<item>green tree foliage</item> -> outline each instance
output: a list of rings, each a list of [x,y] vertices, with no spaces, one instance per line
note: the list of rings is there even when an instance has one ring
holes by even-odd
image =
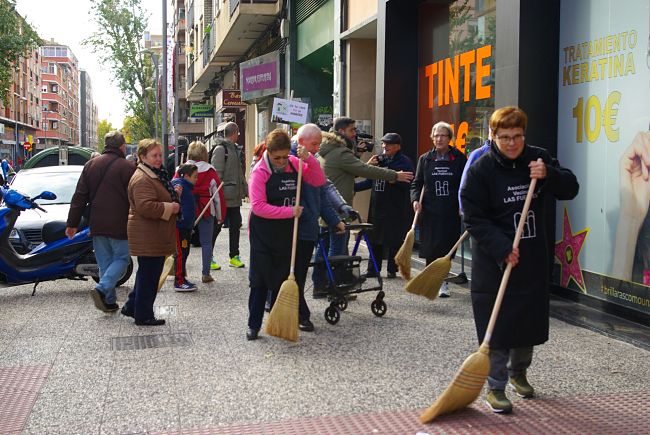
[[[146,29],[148,19],[143,10],[139,0],[91,0],[91,10],[90,14],[98,30],[82,42],[85,46],[89,46],[99,57],[101,63],[111,71],[115,82],[125,98],[125,103],[127,110],[135,120],[133,124],[133,136],[138,137],[154,137],[154,122],[155,104],[147,93],[146,89],[153,86],[153,66],[149,56],[140,52],[140,42]]]
[[[32,51],[42,44],[42,40],[32,28],[15,10],[15,3],[8,0],[0,0],[0,99],[2,99],[5,105],[9,105],[9,93],[12,83],[12,71],[16,68],[18,59],[30,56]]]
[[[126,143],[131,144],[135,144],[141,140],[153,136],[149,134],[147,125],[143,123],[141,119],[134,116],[126,116],[123,122],[123,126],[121,130],[125,137]]]
[[[114,129],[111,123],[105,119],[99,121],[97,135],[98,133],[98,148],[99,152],[103,152],[104,148],[104,137],[106,134]]]

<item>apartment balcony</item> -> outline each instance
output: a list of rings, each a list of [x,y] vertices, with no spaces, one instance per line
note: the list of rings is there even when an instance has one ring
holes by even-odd
[[[67,105],[58,93],[51,93],[47,92],[49,93],[42,93],[41,96],[41,100],[44,101],[53,101],[58,103],[59,104],[67,107]]]
[[[282,2],[277,0],[231,0],[226,2],[213,21],[210,32],[210,42],[207,46],[212,49],[206,54],[205,44],[203,48],[204,64],[202,71],[197,71],[194,84],[189,88],[188,100],[197,101],[204,98],[204,93],[208,88],[216,73],[229,66],[247,52],[258,38],[276,19],[282,8]]]

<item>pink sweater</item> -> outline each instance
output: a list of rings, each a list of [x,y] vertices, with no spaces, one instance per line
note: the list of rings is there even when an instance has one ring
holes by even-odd
[[[293,217],[293,207],[289,206],[276,206],[268,204],[266,194],[266,184],[270,177],[272,172],[268,162],[266,150],[264,154],[251,171],[249,185],[249,196],[252,207],[252,213],[260,217],[268,219],[287,219]],[[326,181],[326,177],[317,160],[311,154],[303,163],[302,181],[316,187],[324,185]],[[297,157],[290,155],[289,159],[292,165],[297,169],[300,161]],[[292,172],[291,166],[287,165],[284,172]]]

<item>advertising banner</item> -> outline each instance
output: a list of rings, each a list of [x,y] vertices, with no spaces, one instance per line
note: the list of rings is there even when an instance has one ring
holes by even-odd
[[[277,51],[240,63],[240,88],[242,92],[241,97],[243,101],[249,101],[254,99],[276,94],[280,92],[280,56],[278,50]]]
[[[307,124],[309,104],[285,99],[274,98],[272,110],[271,122],[288,124],[292,123],[303,124]]]
[[[572,201],[558,204],[555,253],[556,267],[555,280],[561,286],[643,312],[650,313],[650,185],[648,170],[650,166],[650,97],[650,57],[649,36],[650,0],[563,0],[561,4],[561,28],[559,54],[558,131],[558,156],[560,163],[574,171],[581,187],[579,196]]]

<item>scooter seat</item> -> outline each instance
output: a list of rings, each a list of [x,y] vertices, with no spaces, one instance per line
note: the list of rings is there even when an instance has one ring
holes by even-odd
[[[44,243],[51,243],[55,241],[59,240],[65,237],[66,221],[49,221],[43,226],[42,231],[42,238]]]

